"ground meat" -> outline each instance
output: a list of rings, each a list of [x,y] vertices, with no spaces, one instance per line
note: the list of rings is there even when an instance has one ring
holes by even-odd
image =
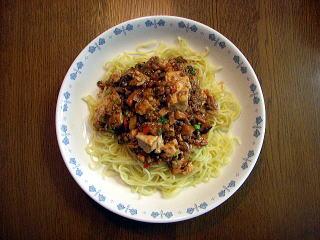
[[[189,174],[192,170],[192,164],[188,159],[192,146],[201,147],[208,143],[206,135],[212,127],[208,120],[208,112],[218,111],[217,105],[215,100],[208,90],[202,90],[199,85],[197,76],[199,72],[187,60],[180,56],[174,58],[164,59],[154,56],[147,61],[139,63],[122,74],[114,72],[107,81],[100,81],[96,84],[100,90],[98,95],[99,103],[93,115],[93,125],[96,130],[103,131],[112,131],[117,136],[119,144],[125,144],[137,155],[137,160],[143,163],[145,167],[165,161],[173,174]]]
[[[195,129],[191,125],[185,124],[183,124],[181,130],[181,134],[184,136],[191,136],[193,133]]]

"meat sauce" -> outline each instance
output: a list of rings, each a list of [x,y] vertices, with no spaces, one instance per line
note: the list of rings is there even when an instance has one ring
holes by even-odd
[[[182,57],[164,59],[154,56],[146,62],[139,63],[122,74],[114,72],[106,82],[99,81],[97,85],[100,90],[98,96],[101,101],[94,113],[93,120],[93,125],[96,130],[103,131],[112,131],[117,136],[119,144],[126,144],[136,155],[138,160],[142,162],[145,168],[164,160],[173,174],[186,174],[192,171],[192,164],[188,159],[192,147],[201,147],[208,144],[206,136],[212,127],[208,122],[208,113],[216,111],[216,101],[209,91],[200,89],[197,77],[198,73],[195,68]]]

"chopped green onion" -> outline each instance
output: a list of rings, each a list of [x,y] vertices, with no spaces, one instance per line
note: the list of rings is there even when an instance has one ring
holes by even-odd
[[[201,127],[201,124],[195,124],[194,127],[196,131],[199,131]]]
[[[196,72],[195,69],[191,66],[187,66],[187,70],[189,74],[194,76],[195,74],[196,76]]]
[[[159,118],[159,122],[163,124],[166,124],[168,121],[168,119],[163,116],[162,116]]]

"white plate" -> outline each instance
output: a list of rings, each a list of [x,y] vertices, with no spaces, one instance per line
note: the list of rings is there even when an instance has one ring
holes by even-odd
[[[245,57],[227,38],[211,28],[198,22],[188,19],[170,16],[150,16],[131,20],[120,24],[104,32],[87,45],[81,52],[72,64],[66,75],[61,87],[57,102],[56,115],[56,129],[58,142],[62,156],[72,176],[85,192],[99,204],[113,212],[128,218],[141,221],[162,223],[179,221],[196,217],[213,209],[229,198],[244,182],[255,165],[262,146],[265,130],[265,105],[260,85],[254,71]],[[89,168],[90,158],[85,151],[89,135],[86,127],[88,115],[87,105],[80,98],[96,92],[96,83],[104,75],[103,64],[124,51],[134,50],[137,45],[150,40],[160,40],[170,44],[174,44],[178,36],[186,39],[192,48],[200,51],[206,47],[210,48],[209,60],[214,64],[223,67],[222,71],[217,74],[217,79],[224,82],[239,100],[242,107],[241,116],[232,127],[232,133],[241,139],[241,145],[236,147],[231,163],[224,167],[219,177],[213,179],[209,182],[185,189],[177,196],[171,199],[162,199],[160,194],[144,197],[140,197],[134,193],[116,177],[103,178],[101,173]]]

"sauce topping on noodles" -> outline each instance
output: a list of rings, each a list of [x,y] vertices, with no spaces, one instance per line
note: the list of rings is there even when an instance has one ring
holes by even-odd
[[[139,63],[123,73],[114,72],[105,83],[100,80],[97,84],[100,90],[98,94],[99,104],[96,108],[92,118],[94,128],[99,131],[111,131],[117,136],[119,144],[126,144],[132,152],[136,154],[137,160],[143,162],[145,168],[163,161],[167,164],[173,174],[187,174],[191,172],[193,167],[189,157],[190,152],[193,147],[200,148],[208,144],[207,134],[212,127],[208,120],[209,115],[215,114],[217,107],[214,97],[205,89],[201,89],[199,85],[198,72],[187,60],[180,56],[173,58],[164,59],[154,56],[147,61]]]

